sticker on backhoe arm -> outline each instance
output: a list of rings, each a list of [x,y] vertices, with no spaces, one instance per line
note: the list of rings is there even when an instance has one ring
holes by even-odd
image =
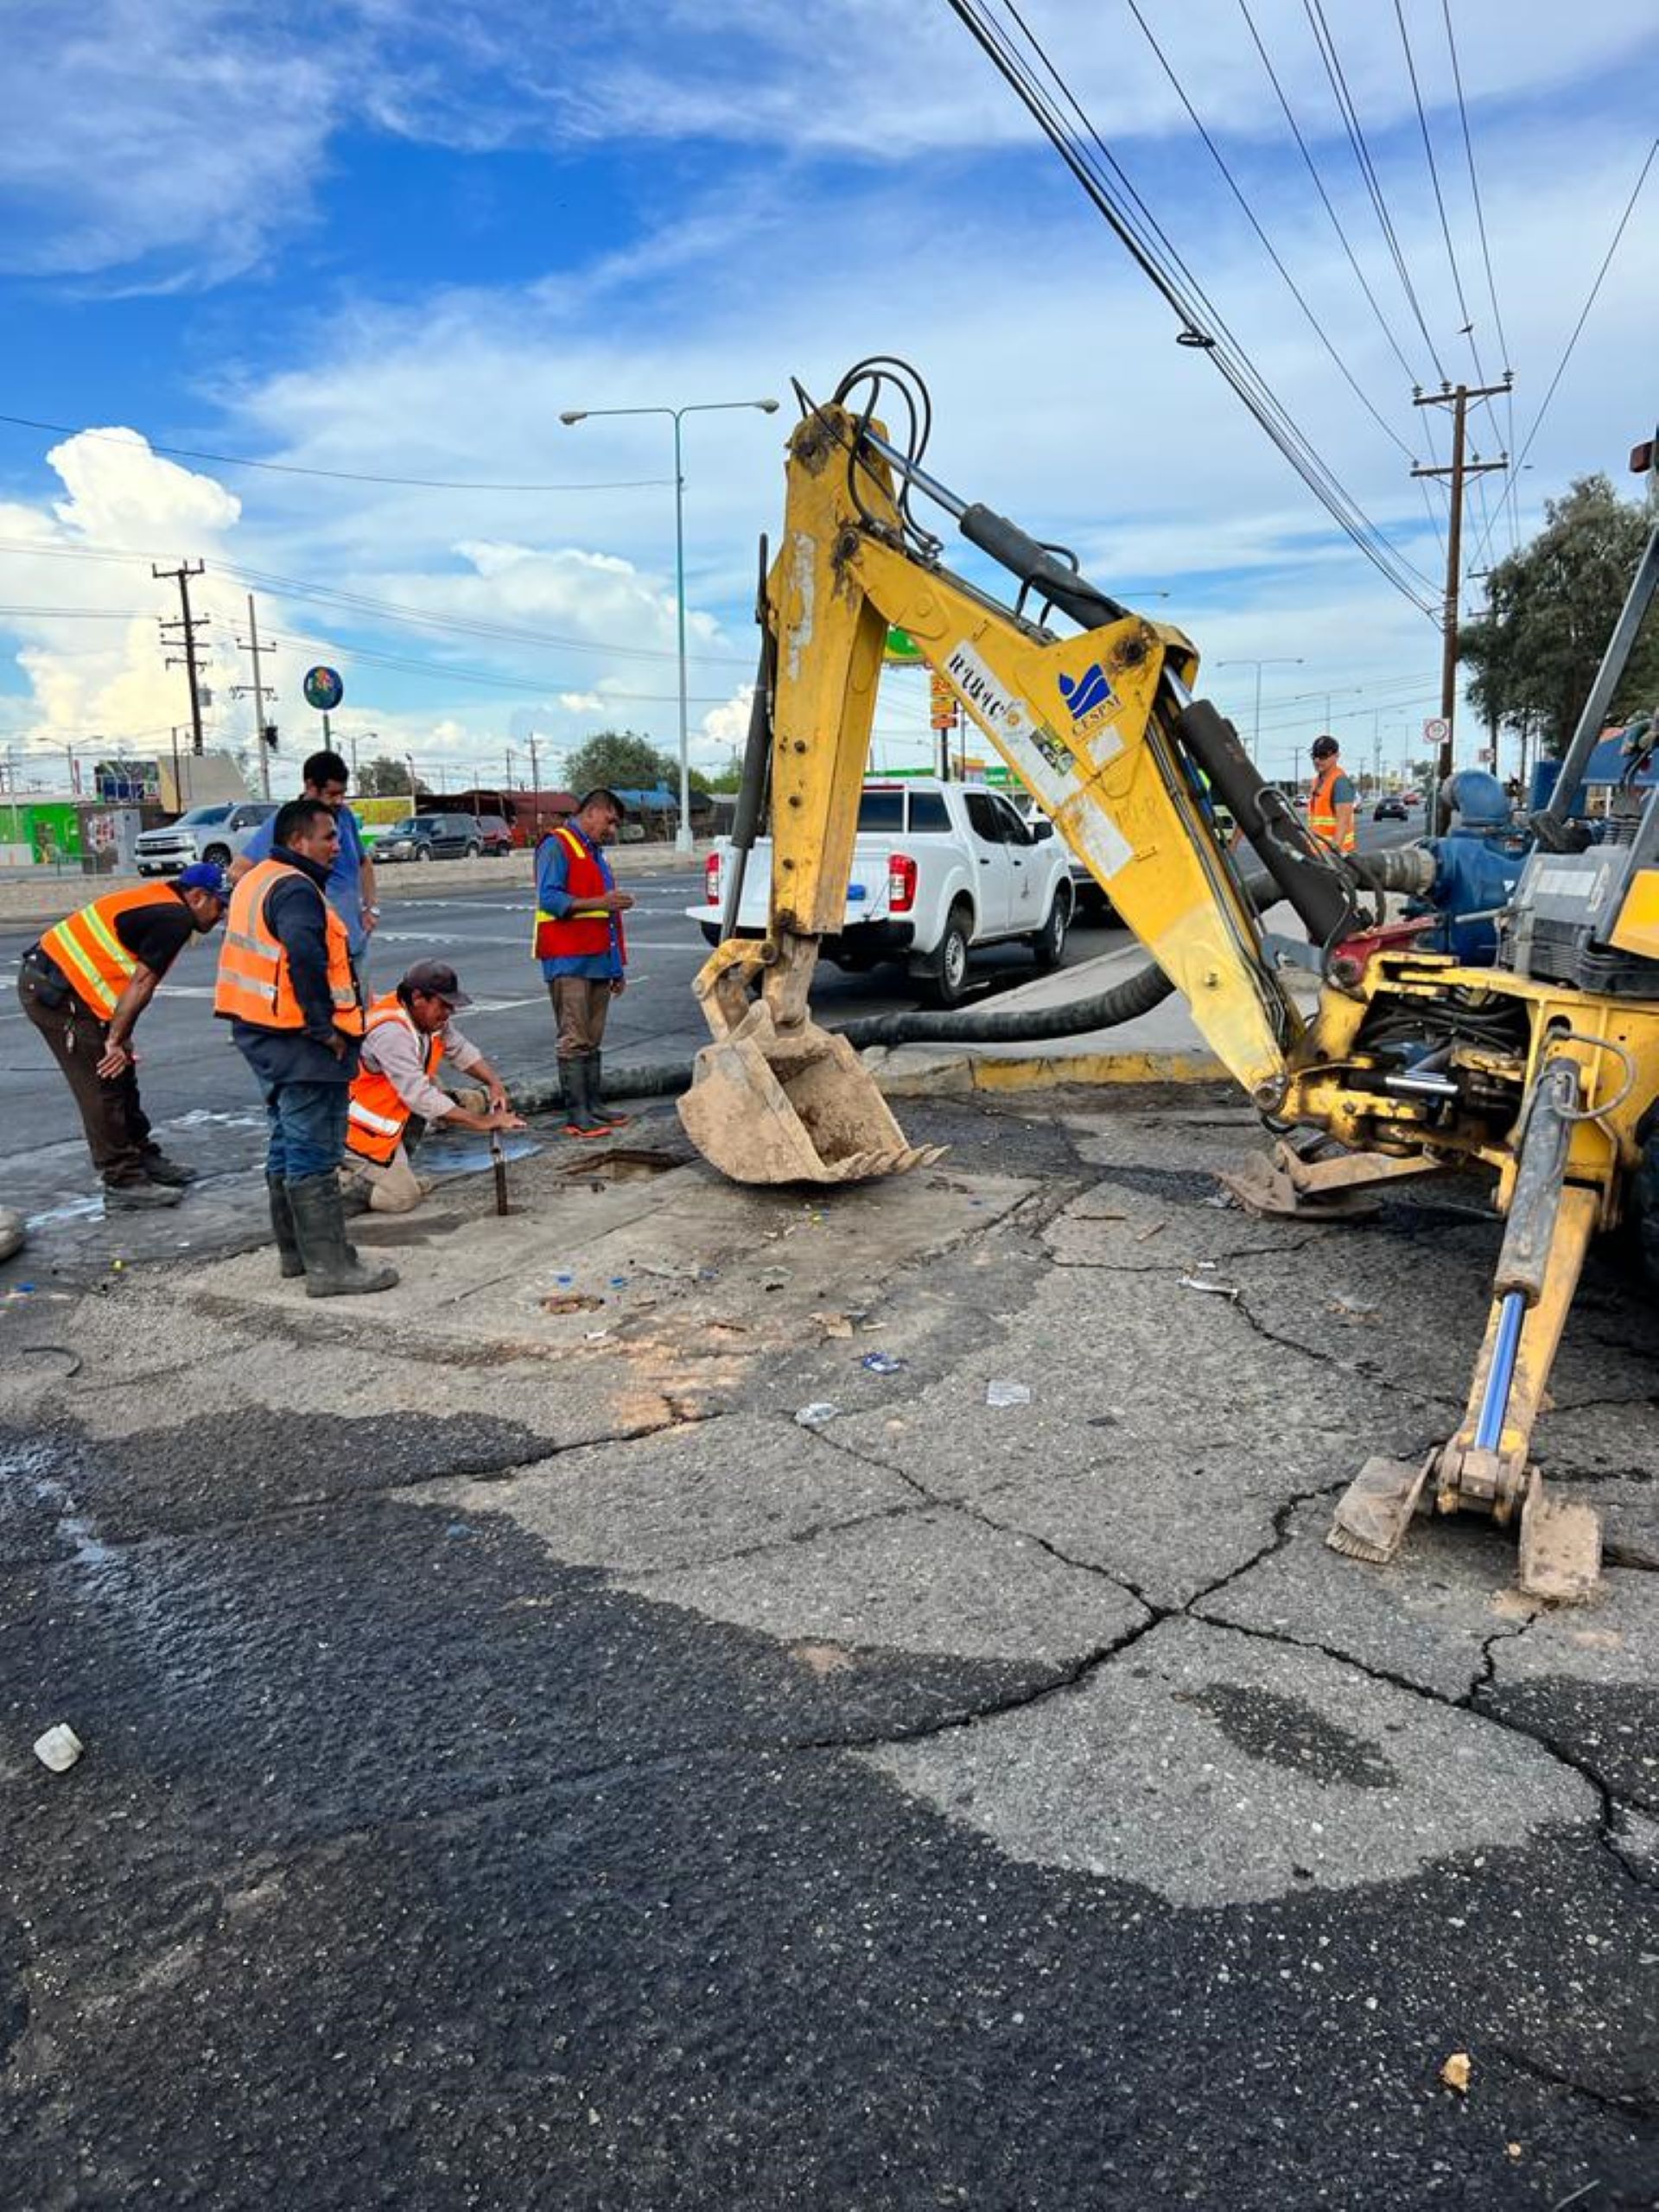
[[[991,729],[1023,728],[1025,717],[1018,703],[1002,689],[987,664],[971,647],[964,643],[954,648],[944,664],[944,672],[977,719]]]

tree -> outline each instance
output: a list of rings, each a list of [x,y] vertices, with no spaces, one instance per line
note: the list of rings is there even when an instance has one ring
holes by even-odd
[[[357,779],[359,795],[365,798],[408,796],[410,790],[410,776],[407,762],[391,756],[382,755],[371,760],[362,765]]]
[[[569,787],[579,794],[597,786],[626,789],[647,789],[662,786],[678,791],[678,760],[656,749],[648,739],[634,732],[609,730],[593,734],[568,758],[563,773]]]
[[[1474,671],[1469,695],[1477,716],[1495,729],[1507,729],[1559,756],[1571,739],[1636,569],[1649,526],[1643,507],[1620,499],[1607,477],[1599,474],[1576,480],[1563,498],[1547,502],[1545,526],[1526,548],[1493,569],[1489,580],[1490,612],[1461,631],[1458,653]],[[1659,628],[1649,612],[1608,713],[1615,723],[1659,699]]]

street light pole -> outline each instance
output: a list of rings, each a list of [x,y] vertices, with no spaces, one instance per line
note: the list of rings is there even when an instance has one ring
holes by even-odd
[[[1274,657],[1264,660],[1246,658],[1217,662],[1212,664],[1217,670],[1232,667],[1249,666],[1255,670],[1255,704],[1251,753],[1253,765],[1260,766],[1261,705],[1262,702],[1262,670],[1266,665],[1304,665],[1302,657]]]
[[[689,755],[689,708],[687,669],[683,513],[684,482],[682,455],[682,420],[690,412],[756,410],[769,414],[778,411],[779,401],[771,397],[751,401],[694,404],[677,409],[666,407],[636,407],[569,410],[561,411],[560,423],[569,428],[588,418],[658,414],[670,417],[673,423],[676,514],[676,586],[678,680],[679,797],[678,821],[675,842],[677,852],[689,855],[692,850]]]

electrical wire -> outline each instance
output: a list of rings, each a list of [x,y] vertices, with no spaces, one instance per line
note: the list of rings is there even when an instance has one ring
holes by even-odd
[[[1268,237],[1232,171],[1192,104],[1162,48],[1143,15],[1137,0],[1123,0],[1146,38],[1182,105],[1267,254],[1341,376],[1383,433],[1407,459],[1414,462],[1416,456],[1409,445],[1394,429],[1353,375]]]
[[[1349,494],[1262,378],[1160,227],[1011,0],[1002,2],[1059,95],[1060,108],[1043,88],[1007,31],[991,18],[986,0],[946,0],[951,9],[1022,102],[1133,259],[1181,321],[1180,341],[1205,351],[1265,433],[1363,556],[1431,620],[1438,617],[1437,586],[1399,554]],[[1077,118],[1076,132],[1064,121],[1061,106]],[[1085,140],[1098,151],[1099,162],[1086,150]]]
[[[1302,0],[1358,169],[1370,198],[1405,295],[1441,384],[1449,383],[1422,312],[1370,151],[1319,0]]]
[[[441,480],[287,464],[159,443],[141,432],[135,432],[151,453],[285,475],[394,486],[448,491],[545,494],[664,488],[674,480],[628,480],[613,482],[522,483],[492,480]],[[77,438],[86,437],[120,444],[132,450],[132,439],[115,430],[89,429],[0,412],[0,423]]]
[[[1559,363],[1513,467],[1517,475],[1524,464],[1567,366],[1659,150],[1659,137],[1649,146],[1639,174]],[[1490,531],[1477,549],[1474,562],[1484,556],[1490,536]]]
[[[1494,326],[1501,350],[1506,380],[1511,377],[1512,363],[1498,301],[1456,42],[1449,0],[1442,0],[1442,13],[1468,170],[1470,187]],[[1518,497],[1516,472],[1512,469],[1507,477],[1504,495],[1510,511],[1511,551],[1519,548]],[[1505,393],[1507,433],[1503,442],[1507,454],[1516,450],[1513,385]]]

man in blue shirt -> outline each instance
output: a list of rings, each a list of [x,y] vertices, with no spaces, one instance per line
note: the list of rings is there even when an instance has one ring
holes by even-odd
[[[626,944],[621,916],[634,903],[631,895],[618,889],[602,848],[614,837],[623,813],[620,803],[609,790],[595,789],[584,796],[575,816],[543,839],[537,855],[537,911],[533,945],[551,997],[557,1030],[556,1048],[567,1111],[565,1134],[583,1138],[602,1137],[626,1123],[628,1116],[607,1109],[602,1103],[601,1046],[610,1000],[625,989]]]
[[[327,902],[346,926],[352,957],[362,981],[365,969],[367,942],[378,919],[375,873],[356,817],[345,803],[348,780],[347,765],[340,755],[327,750],[313,753],[302,765],[302,797],[325,804],[334,816],[339,829],[339,849],[330,867],[326,892]],[[271,856],[275,816],[254,832],[242,855],[231,865],[227,878],[232,886],[256,864]]]

